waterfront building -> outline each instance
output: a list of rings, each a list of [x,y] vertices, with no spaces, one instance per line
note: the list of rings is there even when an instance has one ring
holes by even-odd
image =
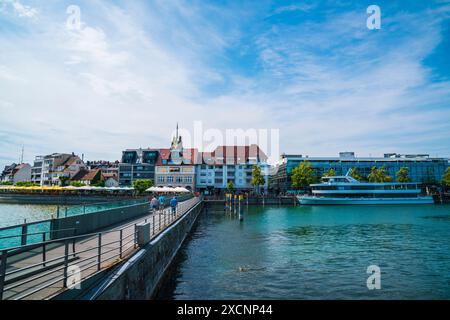
[[[114,174],[118,177],[119,165],[120,161],[107,161],[101,160],[99,161],[88,161],[87,160],[86,165],[89,170],[100,169],[103,175],[104,174]]]
[[[122,186],[131,186],[134,181],[140,179],[147,179],[155,181],[155,168],[159,153],[159,149],[141,149],[128,149],[122,152],[122,156],[121,161],[118,165],[118,174],[119,184]]]
[[[31,180],[31,165],[27,163],[17,164],[13,163],[13,164],[6,166],[2,173],[0,177],[0,181],[2,182],[6,182],[15,184],[18,182],[26,182]]]
[[[71,181],[74,181],[79,182],[88,186],[96,184],[102,182],[104,178],[100,169],[95,169],[91,170],[85,169],[81,169],[79,172],[72,177]]]
[[[201,162],[197,167],[196,190],[210,194],[224,193],[222,192],[227,189],[228,182],[232,182],[235,190],[240,191],[249,191],[256,188],[251,184],[253,165],[259,165],[266,182],[260,189],[267,190],[268,184],[268,172],[269,166],[267,163],[267,157],[257,144],[248,146],[219,146],[212,152],[204,152],[200,154]]]
[[[189,190],[195,190],[196,181],[195,168],[198,161],[198,149],[190,148],[185,149],[183,146],[182,138],[178,133],[178,128],[177,126],[176,136],[173,138],[170,149],[160,149],[159,156],[157,162],[155,174],[155,186],[183,187]]]
[[[102,177],[104,182],[105,187],[110,188],[115,187],[119,187],[119,182],[118,177],[119,176],[114,173],[102,173]]]
[[[407,154],[387,153],[382,157],[358,157],[352,152],[341,152],[338,157],[311,157],[299,155],[283,154],[275,168],[273,175],[270,176],[270,189],[276,193],[294,191],[291,184],[290,175],[293,169],[301,163],[305,161],[309,161],[316,172],[318,179],[331,168],[335,170],[336,175],[345,175],[351,168],[357,168],[359,172],[364,178],[370,174],[372,167],[385,167],[388,173],[395,182],[396,173],[400,168],[405,167],[409,169],[409,176],[413,182],[426,183],[433,183],[440,182],[445,171],[449,163],[447,158],[433,158],[426,154]]]
[[[70,179],[82,169],[86,168],[86,166],[81,158],[74,154],[54,153],[54,154],[43,156],[37,156],[35,159],[34,164],[31,170],[31,181],[39,184],[43,186],[46,185],[61,185],[61,178],[64,177]]]

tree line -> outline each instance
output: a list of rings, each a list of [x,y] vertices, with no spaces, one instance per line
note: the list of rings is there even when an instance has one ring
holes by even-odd
[[[292,187],[297,188],[297,189],[307,187],[311,184],[319,182],[320,178],[316,170],[309,161],[303,161],[296,167],[292,171],[290,176]],[[393,178],[388,173],[385,167],[377,167],[373,166],[368,176],[363,176],[356,167],[352,168],[349,173],[349,176],[359,181],[368,182],[381,183],[392,182]],[[409,176],[409,169],[406,167],[402,167],[397,171],[395,176],[397,182],[402,183],[412,182]],[[450,188],[450,167],[448,167],[445,172],[441,183],[443,187]],[[434,178],[432,172],[428,171],[423,183],[428,184],[433,184],[437,183]],[[331,168],[323,174],[322,177],[336,176],[336,170]]]

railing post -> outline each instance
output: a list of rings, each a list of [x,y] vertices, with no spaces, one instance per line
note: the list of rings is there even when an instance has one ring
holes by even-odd
[[[102,239],[102,235],[100,232],[98,235],[98,264],[97,266],[99,271],[101,268],[101,253]]]
[[[69,240],[66,240],[65,243],[65,247],[64,264],[64,284],[64,288],[67,288],[67,284],[68,270],[68,265],[69,247]]]
[[[136,248],[137,246],[137,223],[135,223],[134,226],[134,234],[133,238],[134,240],[133,247]]]
[[[120,246],[119,249],[120,259],[122,259],[123,247],[122,249],[123,241],[123,229],[120,229],[119,233],[120,235],[120,243],[119,241]]]
[[[3,300],[4,283],[5,281],[6,271],[7,253],[7,251],[6,250],[1,252],[0,271],[0,300]]]
[[[21,245],[24,246],[27,244],[27,239],[28,225],[23,223],[22,228]]]
[[[152,216],[153,222],[153,235],[155,235],[155,214],[154,212]]]
[[[45,244],[46,240],[46,234],[47,233],[43,232],[42,237],[42,243],[43,241],[42,250],[43,265],[45,268],[46,264],[46,242]]]
[[[72,243],[72,252],[74,259],[76,256],[76,239],[74,236]]]

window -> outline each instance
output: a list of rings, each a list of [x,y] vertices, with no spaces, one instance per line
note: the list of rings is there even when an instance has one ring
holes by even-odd
[[[185,179],[185,183],[192,183],[193,180],[191,176],[186,176],[188,177],[185,177],[184,181]]]
[[[165,179],[164,180],[164,176],[159,176],[158,179],[159,184],[160,183],[164,183]]]
[[[178,183],[182,183],[183,181],[183,177],[178,176],[177,178],[176,176],[176,182]]]
[[[167,179],[167,183],[173,183],[173,176],[168,176]]]

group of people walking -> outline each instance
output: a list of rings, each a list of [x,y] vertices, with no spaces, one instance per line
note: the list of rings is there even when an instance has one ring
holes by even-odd
[[[157,199],[154,195],[152,198],[150,202],[151,208],[155,210],[161,210],[165,208],[165,205],[166,199],[164,195],[160,195]],[[175,196],[170,200],[169,204],[172,210],[172,213],[176,213],[176,209],[178,204],[178,201],[176,197]]]

